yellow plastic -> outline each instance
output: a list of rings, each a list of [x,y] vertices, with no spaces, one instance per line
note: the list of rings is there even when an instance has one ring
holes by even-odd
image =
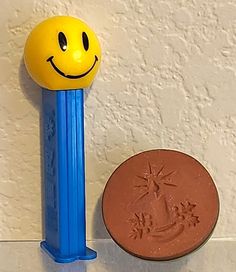
[[[64,90],[86,88],[91,85],[99,67],[101,60],[101,50],[100,45],[95,33],[93,31],[89,26],[79,19],[68,16],[57,16],[48,19],[42,22],[35,27],[29,35],[25,45],[24,54],[24,59],[27,70],[34,81],[41,86],[50,90]]]

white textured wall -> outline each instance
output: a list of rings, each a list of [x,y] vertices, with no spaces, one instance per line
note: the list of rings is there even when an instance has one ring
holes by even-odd
[[[151,148],[170,148],[182,150],[194,156],[207,166],[218,187],[221,199],[221,215],[214,236],[219,237],[236,237],[236,88],[236,2],[224,0],[154,0],[96,0],[37,0],[2,0],[1,4],[0,17],[0,195],[0,239],[41,239],[41,190],[39,126],[40,90],[29,78],[22,62],[22,53],[25,40],[31,28],[37,23],[50,15],[69,14],[82,18],[92,26],[100,38],[103,50],[103,61],[100,72],[86,101],[87,195],[87,219],[88,238],[105,238],[106,234],[101,220],[100,197],[108,177],[120,163],[134,153]]]

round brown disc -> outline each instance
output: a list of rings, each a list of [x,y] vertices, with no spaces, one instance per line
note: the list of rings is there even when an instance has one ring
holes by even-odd
[[[219,212],[219,200],[217,190],[211,177],[205,168],[196,160],[190,156],[177,151],[163,149],[147,151],[136,155],[128,159],[117,168],[108,181],[104,191],[102,205],[104,222],[108,231],[115,242],[128,252],[134,255],[145,259],[160,260],[168,260],[180,257],[189,253],[196,249],[206,241],[210,236],[216,224]]]

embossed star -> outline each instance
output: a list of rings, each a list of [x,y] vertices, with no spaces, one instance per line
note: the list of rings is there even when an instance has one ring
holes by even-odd
[[[136,188],[138,188],[142,190],[141,194],[136,201],[141,199],[149,194],[153,193],[156,197],[159,195],[162,186],[178,187],[177,186],[177,185],[173,183],[172,182],[171,177],[175,172],[176,171],[172,171],[166,174],[162,173],[164,172],[164,165],[160,167],[160,168],[157,172],[155,168],[151,166],[150,162],[148,162],[148,172],[143,175],[144,176],[137,175],[137,178],[139,178],[139,182],[136,182],[134,186]]]

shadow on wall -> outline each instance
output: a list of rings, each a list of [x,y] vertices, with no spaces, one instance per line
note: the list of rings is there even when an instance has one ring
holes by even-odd
[[[41,95],[41,87],[36,84],[30,77],[26,69],[24,62],[23,57],[22,57],[19,68],[19,81],[22,93],[23,93],[26,98],[39,112],[40,137],[40,164],[41,172],[40,170],[41,176],[41,206],[42,212],[44,209],[44,193],[43,174],[43,155],[42,157],[43,151],[43,132],[42,127],[43,125],[41,115],[41,106],[42,102]],[[42,213],[42,233],[44,233],[44,219],[43,214],[45,213]]]
[[[20,85],[22,92],[28,101],[39,111],[40,111],[41,107],[41,89],[30,77],[25,67],[24,61],[22,57],[19,68],[19,79]]]
[[[110,239],[110,237],[108,233],[104,224],[104,223],[102,215],[102,195],[101,195],[98,200],[95,208],[93,220],[93,230],[92,237],[95,239]]]

